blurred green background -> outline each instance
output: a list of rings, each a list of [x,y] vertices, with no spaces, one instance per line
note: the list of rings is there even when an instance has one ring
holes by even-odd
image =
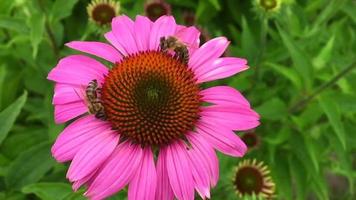
[[[282,6],[274,10],[263,10],[258,1],[236,0],[167,0],[178,23],[197,25],[204,33],[203,40],[222,35],[227,37],[232,43],[225,55],[248,58],[250,69],[233,77],[211,83],[208,85],[227,84],[238,89],[250,100],[252,105],[261,115],[261,124],[257,129],[250,131],[256,134],[260,144],[250,149],[244,158],[254,158],[267,164],[276,185],[276,199],[338,199],[356,199],[355,191],[356,167],[356,70],[356,19],[356,2],[352,0],[290,0],[278,1]],[[57,164],[50,154],[50,147],[65,125],[54,125],[52,100],[53,84],[46,80],[47,73],[53,68],[61,57],[75,52],[65,47],[64,43],[74,40],[104,40],[102,34],[106,29],[89,22],[86,8],[90,1],[84,0],[0,0],[0,199],[12,200],[33,199],[55,200],[84,199],[81,195],[82,191],[74,193],[64,176],[69,164]],[[217,187],[212,190],[212,200],[237,199],[232,182],[235,166],[243,159],[233,158],[219,154],[220,162],[220,179]],[[144,14],[145,0],[122,0],[120,13],[133,17],[138,14]],[[127,199],[124,191],[110,199]]]

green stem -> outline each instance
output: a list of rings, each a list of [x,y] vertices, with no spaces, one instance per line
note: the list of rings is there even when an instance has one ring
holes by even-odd
[[[353,62],[352,64],[342,70],[331,79],[327,82],[323,84],[315,90],[309,95],[299,101],[292,106],[290,107],[289,112],[292,113],[296,112],[300,110],[304,107],[319,94],[323,91],[336,83],[336,82],[347,74],[356,67],[356,62]]]
[[[52,47],[53,52],[56,58],[59,59],[60,55],[59,56],[59,51],[55,38],[54,34],[48,21],[48,18],[47,13],[43,5],[43,4],[42,0],[37,0],[38,4],[42,12],[44,13],[45,17],[45,29]]]
[[[256,57],[255,62],[255,73],[254,73],[252,82],[251,89],[253,89],[257,83],[257,82],[259,75],[260,69],[260,65],[266,49],[266,45],[268,24],[268,19],[266,16],[262,16],[260,22],[261,20],[261,27],[260,42],[260,46],[258,54]]]

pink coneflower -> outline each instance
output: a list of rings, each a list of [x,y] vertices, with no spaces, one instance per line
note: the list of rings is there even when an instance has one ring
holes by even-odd
[[[164,0],[147,0],[146,4],[145,5],[145,13],[148,18],[153,21],[157,20],[160,17],[164,15],[171,15],[171,6]]]
[[[124,15],[113,19],[112,30],[104,35],[110,44],[98,42],[71,42],[66,45],[74,49],[100,57],[112,63],[110,69],[94,59],[83,55],[73,55],[61,59],[56,67],[49,73],[48,78],[56,83],[53,101],[55,108],[55,122],[62,123],[75,119],[59,136],[53,146],[52,153],[56,160],[60,162],[72,161],[66,177],[72,182],[75,191],[82,185],[87,185],[86,196],[92,199],[102,199],[114,194],[128,185],[128,200],[167,200],[176,198],[180,200],[194,199],[194,189],[203,198],[210,198],[210,188],[216,185],[219,176],[218,161],[214,148],[230,156],[242,157],[246,151],[246,146],[232,130],[249,130],[259,125],[259,115],[251,109],[248,101],[235,89],[227,86],[218,86],[205,89],[200,88],[202,83],[231,76],[248,68],[246,60],[232,57],[219,58],[230,43],[225,37],[214,38],[199,47],[199,31],[194,27],[187,27],[176,24],[172,16],[163,16],[153,23],[147,17],[137,16],[135,22]],[[210,106],[203,106],[203,102],[208,102]]]

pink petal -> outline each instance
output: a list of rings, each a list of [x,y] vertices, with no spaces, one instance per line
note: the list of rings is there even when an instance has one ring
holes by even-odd
[[[90,41],[74,41],[66,44],[66,46],[67,46],[73,49],[87,53],[97,56],[113,63],[119,62],[122,58],[122,57],[118,51],[110,45],[106,44],[106,43]]]
[[[173,200],[174,196],[172,189],[170,185],[169,180],[166,164],[166,149],[164,148],[160,150],[157,161],[157,183],[156,200]]]
[[[190,158],[191,163],[192,171],[195,187],[202,199],[209,198],[210,198],[210,170],[207,162],[199,151],[194,148],[193,148],[188,151],[188,154]]]
[[[102,83],[104,79],[104,76],[108,73],[108,69],[102,64],[94,59],[81,55],[71,55],[73,56],[68,56],[60,60],[56,67],[49,72],[47,79],[60,83],[65,83],[70,84],[79,85],[85,88],[89,82],[95,79]]]
[[[248,100],[244,98],[244,97],[240,92],[233,88],[228,86],[216,86],[201,91],[200,94],[202,96],[201,100],[211,103],[221,105],[227,105],[225,106],[232,105],[243,105],[249,107],[250,107]]]
[[[167,164],[167,170],[169,177],[170,184],[176,197],[180,200],[194,200],[194,182],[189,159],[185,145],[180,141],[170,144],[167,148],[166,160]]]
[[[135,38],[138,50],[140,51],[144,51],[149,49],[149,45],[151,28],[153,24],[147,17],[141,16],[137,16],[136,19],[134,26],[134,30]]]
[[[118,145],[115,150],[103,165],[103,166],[92,183],[90,185],[85,195],[91,199],[103,199],[119,191],[129,183],[137,172],[137,170],[142,159],[142,148],[137,145],[130,145],[127,141]]]
[[[77,181],[73,182],[72,188],[74,192],[78,191],[79,188],[84,184],[91,181],[95,176],[96,172],[97,174],[98,169],[95,170],[83,178]]]
[[[143,155],[142,162],[139,167],[132,181],[130,182],[128,194],[128,199],[131,200],[155,200],[155,195],[157,183],[157,177],[154,160],[151,148],[150,147],[146,147],[143,151]]]
[[[176,24],[175,19],[171,16],[162,16],[156,20],[153,25],[151,30],[150,37],[149,49],[152,50],[157,50],[159,46],[160,40],[161,37],[166,36],[173,36],[175,32],[176,28]]]
[[[214,60],[220,57],[224,52],[228,46],[229,45],[229,41],[224,37],[217,37],[205,43],[197,50],[194,53],[191,57],[189,61],[189,66],[191,66],[194,71],[199,70],[199,68],[203,67],[206,63],[210,63]]]
[[[75,86],[77,85],[65,84],[64,84],[59,83],[55,84],[54,94],[52,104],[56,105],[59,104],[65,104],[80,101],[85,101],[85,88],[83,87]]]
[[[259,115],[249,107],[242,105],[232,105],[226,106],[214,105],[210,106],[201,108],[200,115],[204,118],[213,123],[216,122],[222,124],[227,127],[233,130],[248,130],[254,128],[259,125]]]
[[[55,123],[60,124],[66,122],[87,112],[89,110],[83,101],[78,101],[76,102],[65,104],[55,105],[55,109],[54,113],[55,117]]]
[[[212,146],[223,153],[231,156],[242,157],[246,152],[247,148],[243,141],[232,131],[229,129],[225,127],[220,124],[216,124],[216,126],[214,126],[210,124],[204,123],[206,122],[202,119],[200,123],[197,125],[197,132],[203,136]]]
[[[124,47],[119,41],[114,34],[113,31],[111,31],[104,34],[105,39],[111,43],[123,56],[128,56],[128,52],[126,51]]]
[[[134,22],[128,17],[124,15],[120,15],[122,16],[115,17],[112,21],[112,31],[116,39],[121,45],[127,54],[130,54],[138,52],[136,42],[134,36]]]
[[[224,58],[219,58],[215,60],[210,64],[206,64],[202,67],[199,68],[195,70],[196,77],[198,78],[198,83],[200,83],[215,80],[224,78],[229,77],[235,74],[248,69],[247,62],[245,59],[236,58],[232,57],[222,57]]]
[[[73,159],[75,155],[79,151],[81,147],[91,140],[95,135],[99,134],[103,131],[110,130],[111,126],[106,122],[96,119],[94,116],[90,115],[81,118],[75,121],[65,128],[60,134],[57,138],[51,150],[53,157],[59,162],[65,162]]]
[[[193,132],[190,133],[186,135],[193,148],[196,154],[202,158],[202,160],[201,164],[204,164],[209,169],[210,179],[210,183],[212,187],[216,186],[217,183],[219,178],[219,164],[217,156],[213,148],[202,136],[203,135]]]
[[[191,53],[198,49],[199,48],[200,38],[200,31],[196,28],[192,26],[193,27],[183,28],[181,29],[175,33],[175,36],[189,47],[189,52]]]
[[[99,132],[93,139],[84,144],[75,156],[71,164],[67,173],[67,178],[72,182],[77,181],[83,178],[94,171],[97,168],[108,158],[118,144],[119,135],[116,131],[108,130],[103,132]]]

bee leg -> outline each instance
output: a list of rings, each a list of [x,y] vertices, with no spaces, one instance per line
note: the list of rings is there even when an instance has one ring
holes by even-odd
[[[187,48],[183,47],[178,47],[180,48],[177,48],[174,50],[175,54],[176,57],[185,64],[188,64],[189,60],[189,54]]]

